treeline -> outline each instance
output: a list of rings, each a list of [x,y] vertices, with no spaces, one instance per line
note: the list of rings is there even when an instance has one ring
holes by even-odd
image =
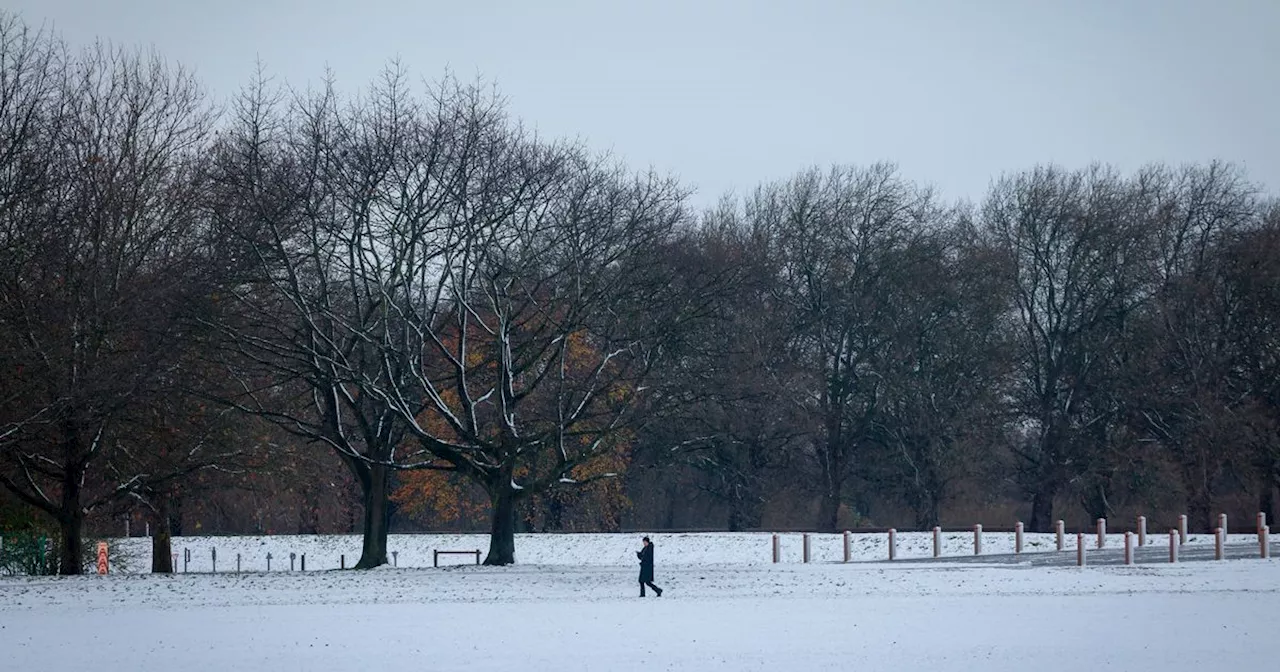
[[[355,97],[333,87],[294,92],[261,75],[230,103],[214,108],[191,75],[151,54],[100,46],[77,52],[12,17],[0,18],[0,503],[7,527],[57,527],[60,572],[79,573],[86,526],[118,532],[121,515],[155,530],[153,570],[170,571],[168,535],[177,532],[361,531],[363,568],[386,563],[388,530],[488,526],[490,565],[514,562],[516,530],[795,526],[827,529],[870,524],[929,527],[961,512],[1014,508],[1037,531],[1072,511],[1103,518],[1127,507],[1189,513],[1202,526],[1231,497],[1271,511],[1280,473],[1277,342],[1280,337],[1280,206],[1230,164],[1145,168],[1129,175],[1099,165],[1073,171],[1047,165],[997,179],[980,205],[947,203],[885,164],[808,171],[697,213],[677,180],[624,166],[579,144],[536,136],[508,116],[496,92],[449,78],[422,87],[396,66]]]

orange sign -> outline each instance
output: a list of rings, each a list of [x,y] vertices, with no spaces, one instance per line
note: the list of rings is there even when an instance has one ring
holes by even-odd
[[[108,546],[106,542],[99,542],[97,545],[97,570],[100,575],[104,575],[108,573]]]

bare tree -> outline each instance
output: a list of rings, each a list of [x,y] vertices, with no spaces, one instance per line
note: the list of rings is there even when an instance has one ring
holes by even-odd
[[[24,502],[56,519],[61,529],[61,572],[81,572],[81,528],[85,515],[103,504],[130,495],[143,479],[143,474],[107,474],[103,466],[124,435],[128,420],[158,382],[173,373],[175,344],[183,342],[182,316],[209,293],[205,284],[196,164],[213,117],[192,77],[157,58],[99,45],[71,58],[55,44],[37,47],[12,38],[21,31],[6,23],[3,52],[28,50],[26,56],[7,61],[3,81],[13,86],[3,102],[3,129],[25,129],[32,144],[11,143],[4,153],[21,157],[5,165],[0,229],[7,262],[0,269],[0,324],[7,337],[0,349],[3,370],[16,372],[4,410],[0,483]]]
[[[1181,478],[1189,512],[1197,525],[1212,527],[1214,497],[1231,479],[1227,477],[1247,464],[1264,430],[1258,427],[1250,381],[1240,375],[1240,359],[1247,356],[1241,338],[1244,304],[1231,277],[1241,251],[1233,243],[1257,224],[1258,207],[1255,188],[1232,166],[1217,163],[1174,171],[1156,166],[1141,173],[1134,185],[1144,204],[1143,221],[1156,235],[1158,287],[1135,341],[1140,348],[1134,362],[1141,380],[1132,390],[1136,429],[1155,442]]]
[[[838,514],[856,463],[871,441],[874,422],[881,408],[885,380],[875,363],[889,342],[888,288],[892,282],[892,253],[920,237],[939,212],[930,193],[903,180],[892,165],[878,164],[866,169],[835,168],[825,176],[815,170],[804,173],[788,182],[761,189],[748,203],[746,216],[773,236],[781,260],[779,297],[793,319],[791,351],[794,363],[807,373],[804,396],[795,399],[820,428],[811,449],[821,478],[818,524],[823,529],[836,530]]]
[[[1096,166],[1077,173],[1047,166],[1001,180],[994,186],[984,206],[983,220],[992,244],[1008,257],[1010,272],[1006,279],[1014,291],[1008,330],[1017,353],[1015,380],[1011,393],[1029,438],[1016,448],[1021,483],[1031,501],[1030,530],[1047,531],[1052,522],[1054,501],[1073,477],[1083,472],[1093,443],[1090,428],[1108,417],[1089,413],[1088,393],[1099,382],[1105,358],[1122,337],[1124,320],[1148,292],[1144,276],[1149,267],[1143,233],[1127,183],[1112,171]]]

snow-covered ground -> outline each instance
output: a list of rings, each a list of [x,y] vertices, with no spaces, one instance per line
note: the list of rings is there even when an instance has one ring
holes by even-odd
[[[768,535],[653,535],[658,545],[657,583],[667,591],[662,598],[638,599],[635,581],[637,535],[540,535],[518,539],[518,566],[503,568],[464,566],[430,569],[430,549],[476,547],[475,538],[444,537],[394,537],[402,561],[428,568],[386,568],[364,572],[267,572],[0,578],[0,656],[7,669],[179,671],[302,670],[862,670],[1196,670],[1273,669],[1276,659],[1271,643],[1280,621],[1280,561],[1258,559],[1119,567],[1066,568],[947,563],[839,563],[839,535],[814,545],[815,564],[799,564],[799,541],[784,547],[784,565],[770,563]],[[359,550],[351,539],[269,538],[176,540],[175,549],[217,543],[220,571],[226,554],[283,554],[308,552],[308,571],[323,555]],[[983,550],[998,550],[997,534],[989,536]],[[868,540],[864,556],[879,555]]]

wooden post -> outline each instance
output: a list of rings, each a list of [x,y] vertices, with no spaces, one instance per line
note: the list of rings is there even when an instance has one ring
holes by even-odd
[[[217,555],[216,552],[216,548],[211,548],[211,552],[212,572],[216,574],[217,573],[216,564],[216,559]]]
[[[1084,537],[1084,533],[1077,533],[1077,565],[1081,567],[1086,566],[1086,555]]]
[[[1263,527],[1259,534],[1260,556],[1263,559],[1267,559],[1270,557],[1269,544],[1269,526],[1263,526]]]
[[[936,525],[933,529],[933,557],[936,558],[941,557],[941,528]]]
[[[1056,547],[1057,551],[1063,551],[1065,548],[1065,524],[1063,520],[1058,520],[1055,525],[1056,531]]]
[[[780,548],[779,535],[775,533],[772,536],[772,559],[775,564],[780,562]]]
[[[851,537],[850,532],[846,530],[843,534],[843,560],[846,564],[851,561]]]
[[[1143,548],[1146,544],[1147,528],[1147,520],[1146,516],[1138,516],[1138,546]]]
[[[1097,548],[1102,550],[1105,546],[1106,534],[1106,518],[1098,518],[1096,523],[1097,531]]]
[[[1124,541],[1124,565],[1132,565],[1134,560],[1134,553],[1133,548],[1134,534],[1130,531],[1126,531]]]
[[[982,524],[974,524],[974,555],[981,555],[982,545]]]
[[[344,569],[345,571],[345,555],[343,554],[341,555],[340,556],[340,569]]]
[[[896,529],[890,528],[888,532],[888,558],[891,562],[896,559]]]
[[[1020,554],[1023,549],[1024,525],[1020,520],[1015,526],[1015,554]]]
[[[241,573],[241,554],[237,552],[236,559],[236,564],[237,568],[236,570],[237,574]]]
[[[1170,529],[1169,536],[1169,563],[1177,563],[1178,559],[1179,537],[1178,530],[1174,529]]]
[[[1219,515],[1218,522],[1218,527],[1221,529],[1224,543],[1228,534],[1228,519],[1227,514],[1223,513]]]
[[[305,560],[306,558],[305,553],[300,555],[300,571],[306,572],[306,562]]]
[[[1223,560],[1224,556],[1224,539],[1225,535],[1222,527],[1215,528],[1215,560]]]
[[[810,533],[803,533],[803,563],[810,563]]]
[[[1179,515],[1179,525],[1178,529],[1179,533],[1179,544],[1186,544],[1188,533],[1188,523],[1186,514]]]

